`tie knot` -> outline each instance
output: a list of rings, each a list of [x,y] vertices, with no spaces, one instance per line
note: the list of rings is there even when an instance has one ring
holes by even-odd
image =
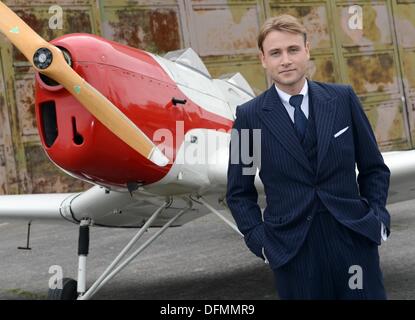
[[[289,104],[295,108],[296,108],[300,107],[303,99],[303,95],[299,94],[297,95],[293,95],[289,100]]]

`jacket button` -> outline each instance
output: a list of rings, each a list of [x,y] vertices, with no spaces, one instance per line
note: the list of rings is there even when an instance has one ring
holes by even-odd
[[[307,218],[307,221],[311,221],[312,220],[312,216],[308,215],[310,216],[307,216],[306,220]]]

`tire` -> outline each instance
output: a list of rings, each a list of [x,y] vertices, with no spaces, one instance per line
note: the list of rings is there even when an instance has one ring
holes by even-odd
[[[78,296],[77,289],[77,283],[78,282],[73,279],[69,278],[63,278],[62,281],[62,287],[61,289],[55,288],[57,289],[49,289],[48,292],[48,300],[76,300]]]

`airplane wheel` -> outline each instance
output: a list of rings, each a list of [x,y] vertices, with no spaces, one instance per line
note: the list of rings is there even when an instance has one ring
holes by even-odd
[[[62,289],[49,289],[48,292],[48,300],[76,300],[78,296],[77,289],[77,283],[78,282],[73,279],[69,278],[63,278],[62,281]]]

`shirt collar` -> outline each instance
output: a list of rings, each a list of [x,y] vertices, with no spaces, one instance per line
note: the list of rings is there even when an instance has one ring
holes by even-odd
[[[284,102],[287,104],[289,104],[289,99],[293,96],[285,92],[280,89],[275,85],[274,86],[278,93],[280,98],[281,98],[282,102]],[[307,78],[304,84],[304,85],[299,94],[303,95],[304,97],[308,95],[308,83]]]

